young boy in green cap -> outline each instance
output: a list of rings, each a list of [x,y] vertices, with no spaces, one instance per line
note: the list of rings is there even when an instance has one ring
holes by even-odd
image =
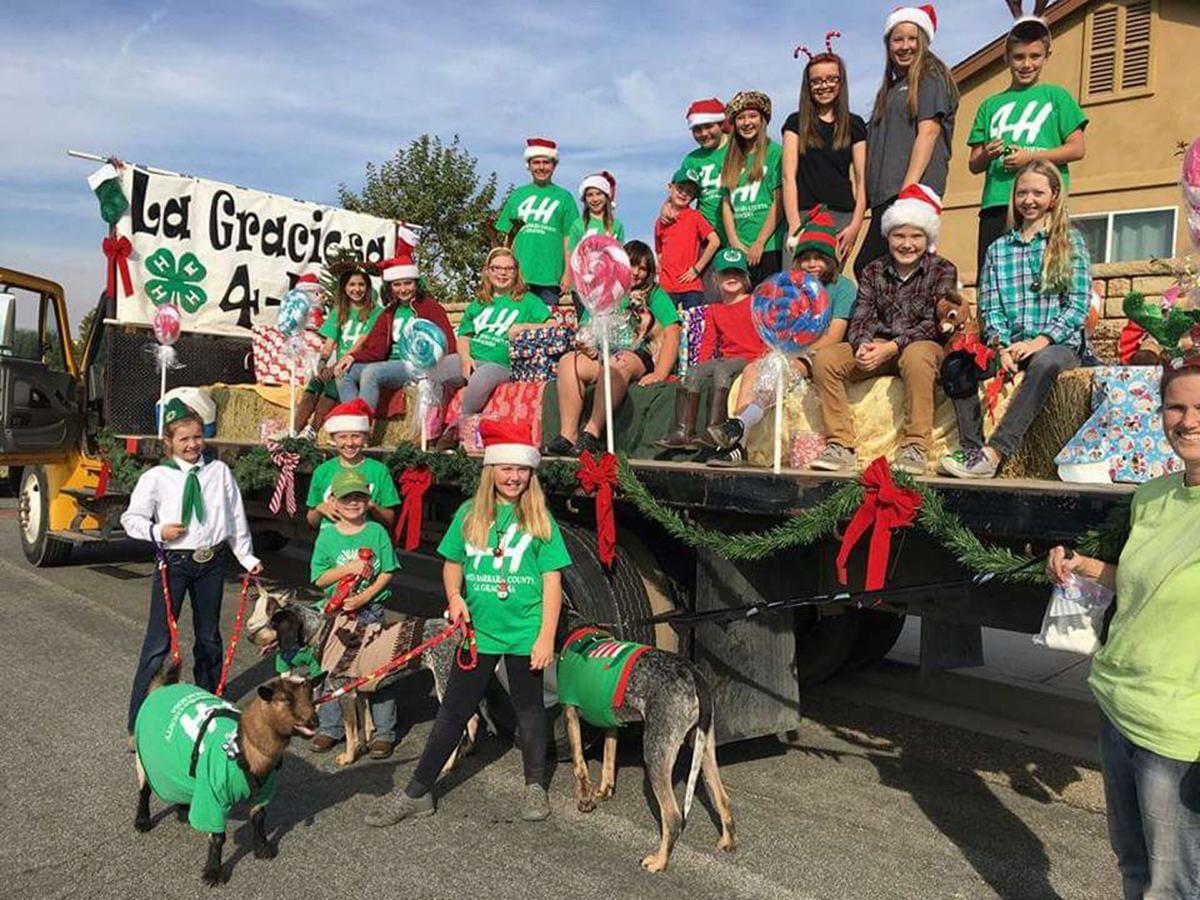
[[[673,217],[660,216],[655,225],[655,247],[659,268],[659,282],[662,288],[681,309],[687,310],[704,304],[705,300],[701,275],[720,246],[720,239],[716,231],[703,215],[691,206],[700,192],[700,186],[695,176],[681,168],[675,172],[668,186],[668,205]]]
[[[398,565],[388,532],[377,522],[368,520],[367,511],[371,501],[370,486],[363,474],[353,467],[336,472],[330,483],[332,504],[337,517],[329,526],[320,529],[314,544],[310,573],[314,584],[325,591],[320,603],[322,607],[333,597],[342,579],[354,576],[360,577],[340,608],[355,614],[359,626],[383,623],[383,604],[390,596],[389,582]],[[383,697],[377,692],[370,695],[370,708],[376,731],[368,749],[371,758],[382,759],[390,756],[395,746],[395,697]],[[319,731],[309,746],[313,753],[325,753],[345,737],[339,704],[329,703],[320,706]]]

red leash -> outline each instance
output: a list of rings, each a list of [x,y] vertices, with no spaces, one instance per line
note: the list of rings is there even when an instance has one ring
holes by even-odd
[[[223,696],[237,643],[239,641],[243,626],[248,599],[248,592],[251,581],[257,582],[257,578],[247,572],[243,579],[238,610],[233,632],[226,653],[223,663],[218,684],[214,693],[219,697]]]
[[[163,593],[166,621],[169,635],[171,660],[174,667],[181,666],[181,656],[179,648],[178,628],[176,619],[174,614],[167,570],[167,561],[164,549],[155,539],[153,545]]]
[[[462,658],[462,645],[460,645],[457,658],[460,667],[466,669],[474,668],[477,663],[477,654],[473,629],[467,621],[459,620],[415,648],[394,658],[371,673],[353,682],[321,696],[314,701],[315,706],[327,703],[359,688],[371,681],[380,678],[401,667],[431,648],[451,637],[460,630],[464,632],[463,645],[468,645],[468,658],[465,664]]]

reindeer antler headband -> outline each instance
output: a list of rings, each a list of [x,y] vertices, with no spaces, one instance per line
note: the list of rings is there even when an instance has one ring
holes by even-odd
[[[796,47],[793,55],[794,59],[799,57],[801,53],[805,54],[811,62],[819,56],[834,56],[835,55],[832,45],[832,39],[842,37],[841,32],[834,30],[826,32],[825,39],[825,52],[821,54],[814,54],[805,46],[801,45]]]

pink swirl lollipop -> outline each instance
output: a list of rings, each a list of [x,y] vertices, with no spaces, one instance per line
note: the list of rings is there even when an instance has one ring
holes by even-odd
[[[606,316],[616,310],[629,291],[631,283],[631,270],[629,258],[620,242],[611,236],[603,234],[594,234],[586,237],[576,246],[571,258],[571,268],[575,289],[592,317]]]
[[[158,307],[152,321],[153,332],[158,343],[165,346],[173,345],[179,337],[181,329],[181,315],[179,309],[174,304],[166,304]]]

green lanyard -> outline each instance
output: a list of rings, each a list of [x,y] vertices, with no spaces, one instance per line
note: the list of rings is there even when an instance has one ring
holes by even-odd
[[[188,470],[185,481],[181,510],[182,523],[186,528],[193,518],[202,525],[205,520],[205,510],[203,497],[198,475],[198,471],[203,463],[199,462]],[[182,471],[174,459],[162,460],[162,465],[177,471]]]

